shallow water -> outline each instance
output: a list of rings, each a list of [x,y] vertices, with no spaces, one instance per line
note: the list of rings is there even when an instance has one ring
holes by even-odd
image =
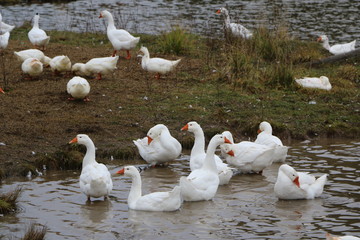
[[[144,0],[140,1],[128,0],[119,1],[115,0],[80,0],[72,2],[59,4],[44,3],[20,4],[0,7],[5,22],[19,26],[25,21],[30,21],[36,12],[41,13],[40,26],[46,30],[54,29],[59,30],[82,31],[100,31],[105,33],[104,21],[98,17],[101,10],[108,9],[115,15],[117,27],[125,28],[131,32],[157,34],[162,31],[166,31],[175,25],[180,25],[189,29],[193,32],[210,36],[220,36],[222,31],[222,18],[214,12],[224,5],[224,1],[212,0],[193,1],[167,0]],[[311,0],[301,1],[293,0],[275,1],[261,0],[254,1],[250,0],[237,1],[233,0],[227,2],[232,22],[240,22],[250,29],[263,25],[273,27],[281,22],[287,24],[290,32],[301,39],[308,39],[315,40],[319,34],[328,34],[331,43],[337,43],[359,39],[360,1],[354,0],[326,1]]]
[[[23,191],[19,201],[22,210],[16,214],[0,218],[0,233],[9,237],[19,237],[23,235],[25,227],[32,222],[45,225],[49,228],[45,239],[243,239],[324,239],[326,231],[336,234],[350,234],[360,236],[360,171],[358,167],[360,158],[360,142],[310,142],[292,143],[287,162],[298,170],[316,173],[329,173],[330,177],[321,197],[314,200],[280,201],[274,196],[273,189],[279,164],[275,164],[265,170],[262,175],[235,175],[229,185],[219,187],[218,193],[212,201],[194,202],[185,202],[179,211],[166,213],[158,212],[145,212],[129,210],[126,203],[131,181],[123,176],[113,176],[114,188],[110,200],[87,203],[84,195],[79,192],[78,182],[79,172],[73,171],[49,172],[32,180],[20,179],[14,182],[9,180],[1,186],[1,192],[12,189],[19,185],[23,185]],[[145,193],[170,190],[178,181],[180,177],[189,173],[187,154],[166,168],[157,168],[145,170],[141,174],[143,181],[143,189]],[[120,167],[110,166],[111,172],[115,173]]]

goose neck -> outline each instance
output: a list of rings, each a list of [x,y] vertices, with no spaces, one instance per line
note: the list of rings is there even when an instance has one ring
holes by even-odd
[[[325,40],[322,44],[325,49],[330,50],[330,45],[328,40]]]
[[[34,18],[33,27],[35,28],[39,28],[39,16],[35,16]]]
[[[198,129],[200,130],[194,131],[194,135],[195,139],[194,141],[194,145],[191,151],[191,155],[195,155],[201,153],[205,153],[205,137],[202,129]]]
[[[216,142],[215,142],[211,140],[208,146],[206,153],[205,161],[204,162],[203,167],[212,171],[217,172],[217,169],[214,156],[215,154],[216,149],[217,145]]]
[[[85,144],[87,150],[83,160],[83,164],[82,166],[83,168],[88,165],[96,162],[95,157],[95,146],[93,142],[91,141],[90,141]]]
[[[117,29],[115,27],[114,20],[112,15],[107,15],[106,17],[108,21],[108,25],[107,28],[110,29]]]
[[[132,180],[132,183],[128,198],[128,201],[129,205],[136,202],[141,196],[142,192],[141,188],[142,188],[141,178],[139,173],[137,173],[133,176],[131,176]]]

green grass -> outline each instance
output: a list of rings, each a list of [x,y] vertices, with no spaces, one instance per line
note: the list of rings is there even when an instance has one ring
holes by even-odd
[[[0,214],[7,214],[13,212],[14,212],[18,209],[17,204],[17,200],[20,195],[22,188],[21,187],[17,187],[15,190],[0,194]]]

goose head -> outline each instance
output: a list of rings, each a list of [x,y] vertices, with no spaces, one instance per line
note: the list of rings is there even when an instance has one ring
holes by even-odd
[[[225,131],[221,134],[224,136],[230,141],[233,143],[234,142],[232,134],[230,131]]]
[[[166,130],[168,131],[166,126],[162,124],[157,124],[148,131],[147,136],[148,140],[148,144],[149,144],[155,139],[159,138],[161,135],[162,131]]]
[[[295,169],[288,165],[288,164],[284,164],[280,166],[279,171],[280,172],[284,173],[296,186],[300,187],[299,178],[298,174]]]
[[[264,131],[265,132],[269,134],[272,134],[272,126],[266,121],[262,121],[264,122],[261,122],[259,126],[258,133],[260,133]]]
[[[78,134],[75,138],[70,141],[69,144],[73,143],[77,143],[82,145],[86,145],[88,142],[92,142],[92,141],[88,135],[84,134]]]
[[[133,166],[127,166],[125,167],[115,173],[118,174],[124,175],[130,177],[134,176],[139,175],[139,172],[137,168]]]
[[[104,10],[100,12],[99,18],[107,18],[112,17],[112,15],[108,10]]]
[[[84,73],[85,64],[81,63],[76,63],[72,66],[71,71],[74,73],[80,74],[79,73],[81,74]]]
[[[145,46],[141,46],[140,50],[138,51],[141,52],[145,55],[143,56],[149,56],[149,52],[147,48]]]
[[[189,122],[185,125],[185,126],[181,128],[181,131],[186,131],[193,132],[193,134],[196,130],[201,129],[201,127],[197,122],[193,121]]]
[[[327,36],[326,35],[322,35],[318,37],[317,41],[320,42],[328,42],[329,40]]]
[[[228,10],[224,7],[222,7],[216,11],[217,14],[221,14],[221,13],[225,15],[228,15]]]
[[[233,150],[232,149],[232,145],[230,144],[221,144],[220,147],[222,151],[223,152],[233,157],[235,156],[235,154]]]
[[[225,144],[232,144],[232,143],[227,137],[222,134],[217,134],[215,135],[211,138],[211,139],[209,143],[209,145],[212,145],[213,144],[217,146]]]

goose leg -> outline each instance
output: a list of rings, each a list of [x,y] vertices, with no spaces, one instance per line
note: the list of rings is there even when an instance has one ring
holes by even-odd
[[[0,89],[0,93],[6,94],[5,93],[4,91],[1,87]]]
[[[127,54],[126,60],[127,59],[128,61],[131,57],[130,51],[128,50],[126,50]]]
[[[82,100],[85,102],[89,102],[91,100],[87,97],[86,97]]]
[[[116,56],[117,50],[114,50],[112,56],[113,57],[115,57]]]

